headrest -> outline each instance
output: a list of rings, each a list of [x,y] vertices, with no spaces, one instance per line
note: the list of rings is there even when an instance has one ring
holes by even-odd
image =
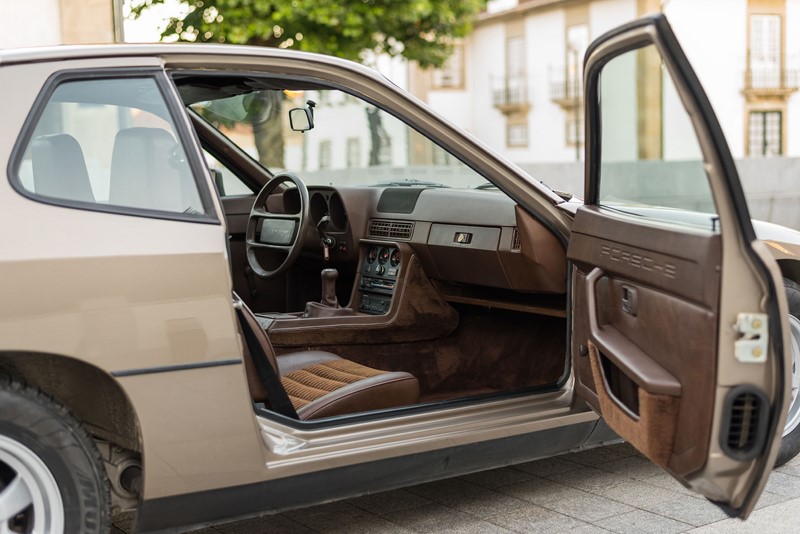
[[[95,201],[91,187],[84,157],[81,147],[75,138],[67,134],[42,135],[34,139],[31,145],[31,151],[34,191],[38,194],[56,198],[79,201],[91,202]]]

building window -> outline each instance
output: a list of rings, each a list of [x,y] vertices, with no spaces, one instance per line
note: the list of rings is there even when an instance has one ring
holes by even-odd
[[[433,165],[440,166],[455,166],[460,164],[460,161],[451,154],[442,148],[437,145],[432,145],[432,161]]]
[[[749,113],[748,136],[748,154],[753,157],[759,157],[780,156],[782,153],[782,111],[754,111]]]
[[[347,138],[347,148],[346,159],[347,167],[356,167],[360,166],[360,140],[357,138]]]
[[[584,24],[569,26],[566,31],[566,67],[565,92],[567,98],[580,98],[582,94],[583,64],[583,59],[589,43],[588,25]]]
[[[433,71],[433,87],[438,89],[447,88],[463,88],[464,80],[464,50],[462,44],[456,44],[451,55],[442,67]]]
[[[777,88],[781,86],[781,15],[752,14],[750,19],[749,73],[750,81],[749,86],[753,88]]]
[[[567,117],[565,124],[566,138],[567,145],[572,146],[576,145],[581,146],[584,144],[584,122],[582,116],[577,118],[573,116],[571,117]]]
[[[507,147],[528,147],[528,127],[527,123],[513,123],[507,125]]]
[[[321,141],[319,145],[319,149],[318,168],[321,170],[330,169],[331,165],[331,141]]]

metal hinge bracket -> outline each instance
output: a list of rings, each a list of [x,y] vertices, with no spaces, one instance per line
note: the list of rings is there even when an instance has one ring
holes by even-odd
[[[737,360],[743,363],[762,363],[766,361],[768,349],[768,315],[760,313],[739,313],[737,317],[737,321],[735,328],[740,337],[735,343],[735,356]]]

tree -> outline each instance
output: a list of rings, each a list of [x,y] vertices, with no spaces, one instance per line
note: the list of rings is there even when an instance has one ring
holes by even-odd
[[[285,48],[329,54],[353,60],[365,60],[369,54],[385,54],[415,61],[423,68],[442,66],[451,54],[454,40],[467,35],[486,0],[178,0],[189,9],[185,16],[171,18],[161,36],[161,40],[242,44]],[[134,18],[155,4],[163,4],[165,0],[127,0]],[[282,162],[264,161],[273,157],[263,156],[262,163],[282,167]],[[265,127],[256,132],[259,138],[267,134]],[[373,146],[374,154],[381,148]]]
[[[188,13],[181,18],[171,18],[162,34],[162,40],[171,40],[243,44],[287,48],[324,53],[359,61],[365,51],[402,57],[419,63],[423,68],[441,66],[451,54],[453,40],[467,35],[486,0],[178,0],[188,8]],[[153,5],[163,4],[165,0],[127,0],[134,18]]]

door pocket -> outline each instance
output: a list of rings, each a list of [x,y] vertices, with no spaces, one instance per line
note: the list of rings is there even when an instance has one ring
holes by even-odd
[[[607,359],[603,357],[595,344],[589,341],[589,355],[594,381],[598,386],[597,393],[602,415],[608,425],[624,439],[630,443],[652,461],[664,468],[668,465],[676,430],[679,401],[679,396],[657,393],[651,393],[638,386]],[[613,374],[619,374],[613,381],[620,386],[615,388],[618,392],[631,391],[637,394],[634,411],[631,400],[623,401],[614,394],[603,365],[602,359]]]

